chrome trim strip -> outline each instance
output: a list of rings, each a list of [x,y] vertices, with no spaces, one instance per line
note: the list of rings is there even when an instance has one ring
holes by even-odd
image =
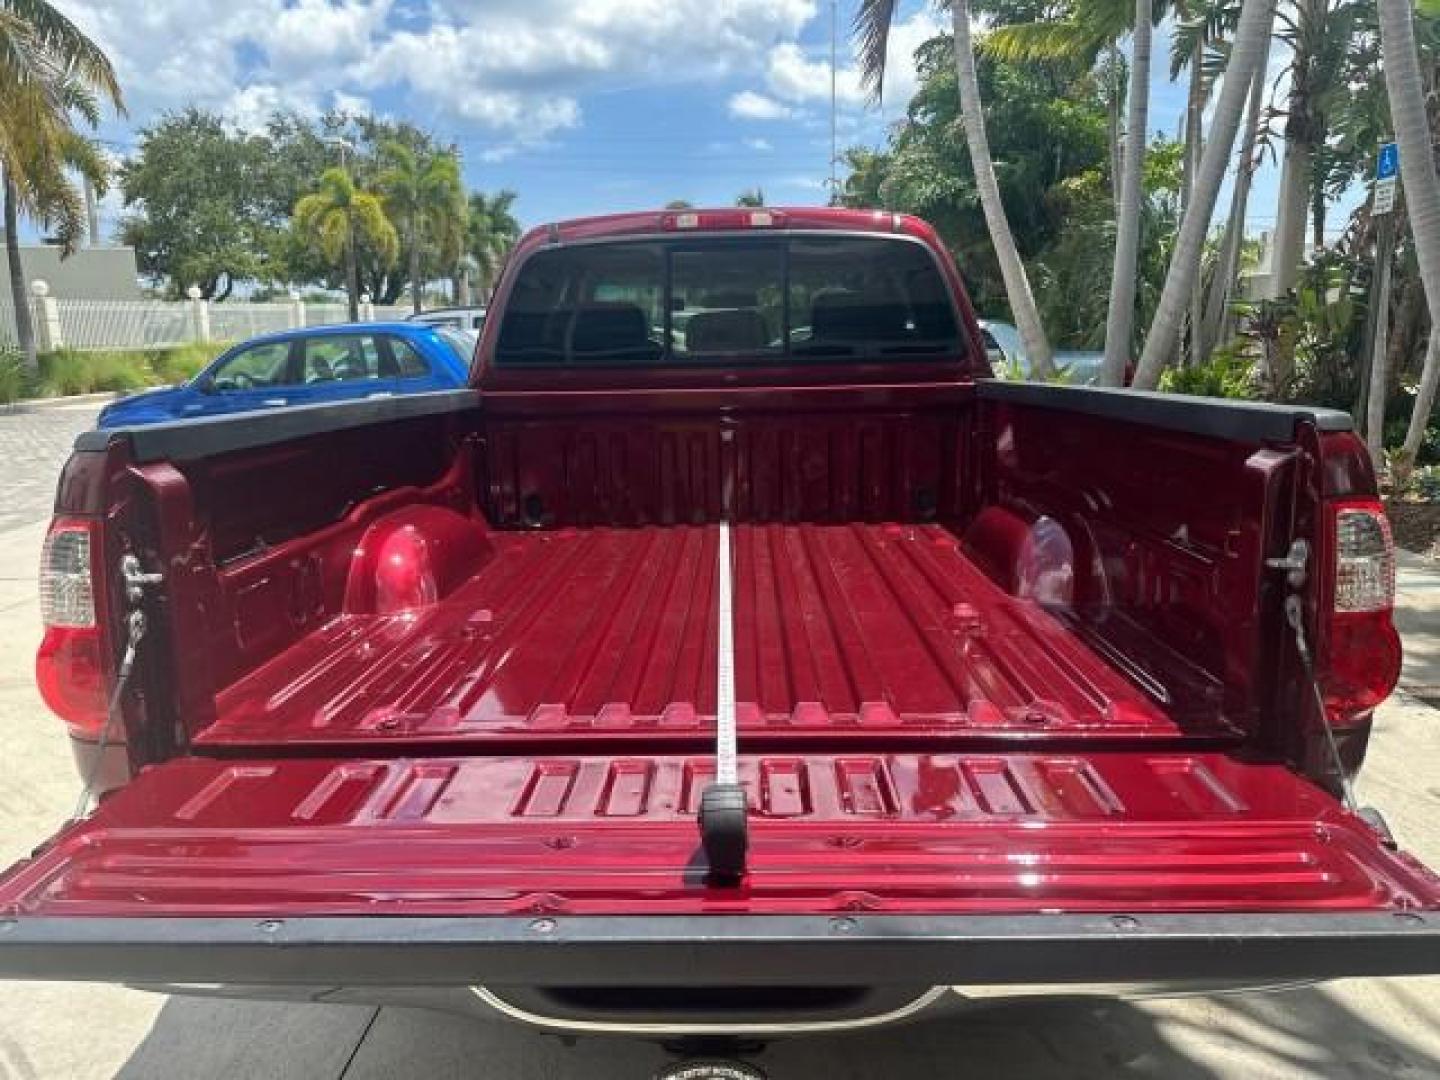
[[[807,1034],[847,1031],[880,1026],[909,1019],[944,998],[952,988],[940,986],[934,987],[900,1008],[884,1013],[844,1020],[750,1023],[674,1023],[571,1020],[537,1014],[507,1003],[484,986],[470,986],[470,991],[483,1003],[511,1019],[540,1028],[581,1033],[600,1033],[645,1036],[727,1035],[744,1036]]]

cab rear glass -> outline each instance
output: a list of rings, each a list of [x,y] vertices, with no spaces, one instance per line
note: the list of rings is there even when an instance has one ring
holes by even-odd
[[[500,329],[495,360],[500,367],[632,367],[880,362],[963,358],[966,352],[951,294],[931,253],[921,244],[895,237],[796,236],[736,239],[714,237],[653,241],[621,241],[537,251],[520,268]]]

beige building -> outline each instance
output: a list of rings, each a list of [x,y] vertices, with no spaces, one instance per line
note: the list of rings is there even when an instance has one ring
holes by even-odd
[[[141,294],[135,252],[131,247],[111,246],[83,247],[67,258],[62,259],[60,250],[52,245],[25,244],[20,248],[27,292],[30,296],[30,284],[39,278],[48,284],[51,296],[60,299],[111,300],[140,300]],[[0,341],[12,343],[16,340],[8,261],[0,252]]]

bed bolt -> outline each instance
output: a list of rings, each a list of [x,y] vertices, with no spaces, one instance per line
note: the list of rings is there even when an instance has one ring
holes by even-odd
[[[1138,930],[1140,926],[1139,920],[1133,917],[1126,915],[1117,915],[1110,918],[1110,922],[1116,929],[1128,931]]]
[[[284,926],[284,921],[276,919],[268,919],[257,922],[257,929],[266,934],[274,934],[279,932]]]
[[[549,934],[554,932],[557,927],[557,921],[551,918],[539,918],[529,922],[528,929],[535,933],[544,934]]]
[[[842,916],[831,919],[831,927],[833,932],[843,934],[847,934],[852,932],[857,928],[858,924],[854,918],[847,916]]]

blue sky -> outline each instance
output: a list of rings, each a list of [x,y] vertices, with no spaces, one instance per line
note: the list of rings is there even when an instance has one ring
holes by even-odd
[[[135,145],[135,131],[163,111],[193,104],[222,111],[242,126],[257,125],[276,106],[314,113],[335,105],[415,120],[462,147],[469,185],[488,190],[509,187],[519,192],[518,214],[526,224],[686,199],[698,204],[729,204],[742,189],[762,187],[771,203],[823,203],[829,167],[829,81],[830,3],[826,0],[331,0],[59,0],[115,56],[130,104],[129,119],[106,123],[104,135],[121,155]],[[885,111],[868,107],[859,88],[848,34],[855,0],[840,0],[840,145],[879,145],[914,88],[913,49],[942,28],[949,16],[915,0],[903,4],[892,44]],[[1165,79],[1167,64],[1157,55],[1151,129],[1176,132],[1185,92]],[[1252,202],[1251,229],[1269,227],[1275,200],[1274,170],[1265,170]],[[112,197],[103,210],[108,223],[119,213]]]

